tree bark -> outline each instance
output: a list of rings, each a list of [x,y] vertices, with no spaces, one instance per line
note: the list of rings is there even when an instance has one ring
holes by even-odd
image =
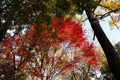
[[[6,23],[5,23],[1,25],[0,26],[0,42],[1,42],[3,38],[4,38],[6,33],[9,28],[7,21]]]
[[[113,74],[116,79],[119,80],[120,80],[120,59],[118,55],[110,41],[108,39],[101,27],[99,23],[99,22],[98,18],[94,15],[94,12],[90,10],[86,10],[86,13],[87,15],[92,28],[100,44],[106,56],[108,62],[109,68]]]

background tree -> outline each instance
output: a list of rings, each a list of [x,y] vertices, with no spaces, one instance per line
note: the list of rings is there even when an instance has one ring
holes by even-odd
[[[75,70],[73,69],[76,68],[78,62],[80,62],[82,58],[82,60],[86,60],[91,66],[95,67],[95,65],[98,61],[98,57],[95,53],[94,46],[88,42],[85,36],[84,32],[86,31],[82,30],[82,24],[79,24],[69,19],[63,17],[62,21],[58,19],[55,15],[51,20],[50,25],[47,25],[44,23],[37,25],[36,23],[29,27],[31,29],[27,29],[25,34],[21,32],[17,37],[17,35],[11,36],[11,35],[7,33],[5,37],[1,43],[0,50],[1,48],[0,60],[3,61],[3,64],[0,64],[1,70],[4,71],[13,71],[13,80],[16,80],[18,75],[19,71],[24,71],[26,75],[28,74],[32,76],[35,76],[42,80],[44,79],[49,80],[53,80],[60,75],[66,74]],[[75,54],[77,50],[80,50],[82,53],[77,55]],[[64,50],[62,50],[58,53],[59,48]],[[60,46],[60,44],[63,44],[63,46]],[[10,64],[11,65],[6,65],[6,64]]]

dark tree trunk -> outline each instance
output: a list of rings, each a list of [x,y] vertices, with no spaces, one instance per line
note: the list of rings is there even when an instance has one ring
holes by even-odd
[[[1,42],[3,38],[4,38],[6,33],[9,28],[9,25],[8,27],[7,22],[1,25],[0,26],[0,42]]]
[[[117,80],[120,80],[120,60],[118,55],[117,54],[117,53],[114,48],[110,41],[109,41],[107,37],[103,31],[99,23],[99,21],[96,16],[95,16],[93,11],[87,10],[86,9],[86,13],[88,17],[89,21],[91,24],[91,26],[100,44],[106,56],[108,62],[109,68]]]

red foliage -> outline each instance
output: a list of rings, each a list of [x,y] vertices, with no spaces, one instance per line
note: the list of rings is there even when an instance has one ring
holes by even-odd
[[[56,45],[60,43],[68,42],[70,47],[74,47],[78,49],[82,49],[80,50],[85,53],[83,55],[89,63],[93,66],[96,66],[93,64],[96,64],[98,60],[98,58],[95,52],[93,44],[89,44],[86,38],[84,33],[85,33],[82,28],[82,24],[79,24],[69,19],[65,18],[61,22],[56,16],[51,19],[51,23],[50,25],[42,24],[38,25],[34,24],[31,26],[30,27],[25,34],[22,34],[22,33],[18,36],[11,36],[10,34],[6,34],[5,38],[4,39],[1,43],[1,48],[2,54],[0,54],[0,60],[3,60],[4,58],[4,62],[8,64],[12,64],[13,67],[19,69],[25,69],[23,68],[30,70],[30,73],[33,73],[34,76],[40,77],[45,76],[37,71],[37,67],[35,67],[27,68],[26,66],[28,62],[35,62],[35,55],[36,55],[40,52],[41,52],[41,56],[40,59],[44,58],[44,60],[48,61],[48,60],[52,62],[51,64],[53,64],[53,58],[49,57],[48,54],[48,52],[50,48],[52,45]],[[81,57],[77,56],[75,60],[71,63],[71,62],[66,61],[61,59],[58,61],[56,61],[56,64],[60,64],[56,67],[60,69],[62,64],[64,69],[67,68],[69,69],[74,66],[73,65],[72,63],[75,63],[74,64],[78,62]],[[56,60],[60,58],[54,58]],[[1,67],[4,65],[0,65]],[[3,69],[4,71],[6,68]],[[7,68],[7,69],[11,69],[9,68]],[[36,52],[31,52],[34,51]],[[43,67],[38,67],[41,68]],[[46,54],[47,56],[45,56]],[[45,54],[42,54],[43,53]]]

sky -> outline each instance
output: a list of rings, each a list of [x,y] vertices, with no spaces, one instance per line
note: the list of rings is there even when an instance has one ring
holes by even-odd
[[[105,20],[103,21],[100,20],[100,24],[103,30],[108,38],[112,44],[118,43],[120,40],[120,29],[118,30],[115,25],[113,30],[112,31],[109,25],[109,23],[110,17],[108,17],[102,20]],[[88,36],[92,37],[90,38],[90,42],[92,42],[93,41],[94,43],[99,45],[99,43],[95,37],[95,40],[93,40],[93,36],[95,34],[91,33],[90,29],[91,30],[92,30],[91,26],[89,22],[90,21],[86,21],[84,25],[83,25],[86,30],[89,31],[88,34]]]

